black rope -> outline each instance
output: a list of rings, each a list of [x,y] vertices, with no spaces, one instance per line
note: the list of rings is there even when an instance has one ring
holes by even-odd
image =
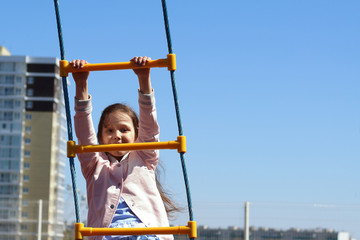
[[[71,141],[73,140],[72,125],[71,120],[71,116],[69,100],[68,88],[67,83],[67,77],[62,77],[63,92],[64,94],[65,107],[67,123],[68,136],[68,140]],[[74,196],[75,208],[76,222],[79,223],[80,221],[79,207],[78,200],[76,182],[76,173],[74,163],[74,158],[70,156],[69,161],[70,169],[72,181],[73,195]],[[63,43],[62,31],[60,15],[59,9],[59,5],[57,0],[54,0],[55,9],[56,15],[57,25],[59,41],[60,48],[61,60],[65,60],[64,44]]]
[[[186,189],[188,205],[189,217],[190,221],[193,221],[193,215],[191,198],[189,182],[186,169],[185,158],[184,153],[180,153],[180,157],[182,166],[185,185]],[[175,107],[178,125],[179,135],[183,135],[183,133],[181,121],[180,110],[178,100],[177,92],[176,88],[175,75],[174,71],[170,71],[171,80],[173,93]],[[163,10],[164,22],[166,33],[169,54],[173,53],[171,38],[170,33],[169,21],[167,12],[166,1],[162,0],[162,6]]]

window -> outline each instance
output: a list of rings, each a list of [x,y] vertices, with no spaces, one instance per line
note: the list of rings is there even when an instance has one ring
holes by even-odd
[[[20,131],[22,127],[23,126],[19,123],[13,123],[11,124],[12,128],[11,126],[12,130],[13,131]]]
[[[31,139],[29,138],[25,138],[25,144],[30,144],[31,143]]]
[[[15,100],[15,108],[20,108],[21,106],[21,101]]]
[[[29,189],[26,187],[23,188],[23,193],[26,194],[30,193],[29,192]]]
[[[30,163],[26,162],[24,162],[24,169],[30,169]]]
[[[31,126],[26,126],[25,129],[26,133],[29,133],[27,134],[31,133]]]
[[[17,182],[18,176],[18,174],[12,174],[11,177],[12,182]]]
[[[20,149],[18,148],[11,148],[10,155],[10,157],[15,158],[19,158],[20,156]]]
[[[11,139],[11,145],[15,145],[20,146],[21,142],[21,137],[19,136],[12,136]]]
[[[11,157],[10,156],[10,149],[8,148],[0,148],[0,157],[7,158]]]
[[[26,114],[26,120],[31,120],[32,118],[32,114]],[[27,104],[30,103],[30,102],[27,102]],[[31,103],[32,103],[33,102],[31,102]]]
[[[27,229],[27,225],[25,224],[21,224],[21,230],[26,231]]]
[[[5,83],[8,84],[13,84],[14,82],[14,76],[10,75],[6,75],[8,76],[5,76]]]
[[[13,119],[12,112],[0,112],[0,120],[5,120],[12,121]]]
[[[22,200],[22,206],[26,207],[26,206],[30,205],[29,204],[28,200]]]
[[[14,115],[14,120],[20,120],[20,115],[21,117],[20,113],[15,112]]]
[[[27,96],[33,96],[34,94],[34,90],[30,88],[26,90]]]
[[[8,100],[4,99],[6,100],[0,100],[0,107],[3,108],[12,109],[14,105],[14,101],[12,100]]]
[[[8,173],[1,173],[0,176],[0,182],[10,182],[9,177],[10,179],[10,174]]]
[[[19,161],[15,161],[13,160],[14,161],[9,161],[9,169],[11,170],[15,170],[19,171],[20,169],[20,165]],[[18,152],[20,152],[19,150]]]
[[[14,94],[14,87],[1,87],[0,90],[0,95],[2,95],[9,96]]]
[[[10,210],[9,212],[9,216],[12,218],[17,216],[17,211],[13,210]]]
[[[33,107],[33,102],[31,101],[27,101],[26,104],[26,109],[32,109]]]
[[[15,95],[22,95],[22,89],[18,88],[15,88]]]
[[[6,210],[0,210],[0,217],[3,219],[7,219],[8,217],[8,211]]]
[[[28,217],[28,213],[26,212],[22,212],[22,216],[23,218],[27,218]]]
[[[26,157],[30,157],[30,151],[29,150],[25,150],[24,153],[25,158]]]
[[[22,84],[22,77],[20,76],[16,76],[16,83],[20,84],[21,82]]]
[[[29,84],[34,84],[35,81],[34,77],[28,77],[27,80],[27,84],[28,84],[31,85]]]
[[[14,71],[15,69],[15,64],[13,63],[7,62],[4,62],[0,63],[0,71]]]
[[[28,182],[30,179],[29,175],[23,175],[23,181]]]
[[[5,145],[11,144],[10,143],[10,136],[6,136],[2,135],[0,137],[0,144],[4,146]]]

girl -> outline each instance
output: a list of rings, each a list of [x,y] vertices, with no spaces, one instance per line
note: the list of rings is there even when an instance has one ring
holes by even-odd
[[[155,172],[159,159],[159,150],[139,150],[137,151],[115,151],[104,153],[86,153],[78,154],[82,172],[87,184],[88,214],[87,226],[96,228],[121,227],[160,227],[169,226],[166,205],[174,207],[165,196],[165,198],[157,186]],[[150,74],[150,67],[141,69],[133,69],[139,80],[139,119],[131,108],[122,104],[112,104],[104,110],[99,122],[97,137],[100,144],[128,143],[141,142],[159,142],[159,127],[157,122],[154,93],[151,85]],[[79,144],[86,145],[92,145],[97,144],[96,137],[91,115],[91,97],[88,93],[87,79],[90,72],[73,73],[76,89],[74,125]],[[104,236],[108,240],[118,239],[135,240],[149,239],[154,240],[169,240],[174,239],[172,235],[146,236]],[[134,57],[131,61],[139,66],[143,66],[151,59],[147,57]],[[84,60],[73,60],[70,64],[75,68],[81,68],[88,63]],[[93,236],[93,240],[101,240],[103,236]]]

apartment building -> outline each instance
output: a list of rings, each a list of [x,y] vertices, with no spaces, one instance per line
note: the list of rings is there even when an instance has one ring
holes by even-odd
[[[65,184],[66,148],[66,122],[61,79],[59,75],[58,58],[48,57],[12,56],[6,48],[0,46],[0,240],[59,240],[63,238],[63,212]]]
[[[303,229],[293,228],[285,230],[279,229],[267,228],[263,227],[261,228],[251,227],[250,229],[249,240],[353,240],[348,232],[341,232],[330,229],[319,228],[315,229]],[[221,228],[210,228],[206,226],[199,226],[197,230],[198,230],[198,240],[244,240],[244,230],[240,228],[235,227]],[[188,239],[186,235],[175,235],[175,240],[183,240]]]

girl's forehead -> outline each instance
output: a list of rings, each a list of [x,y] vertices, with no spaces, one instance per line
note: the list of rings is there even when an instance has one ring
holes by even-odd
[[[131,118],[128,114],[118,110],[113,112],[112,112],[107,115],[104,120],[104,125],[115,123],[119,123],[124,122],[124,123],[128,122],[132,123],[132,119]]]

